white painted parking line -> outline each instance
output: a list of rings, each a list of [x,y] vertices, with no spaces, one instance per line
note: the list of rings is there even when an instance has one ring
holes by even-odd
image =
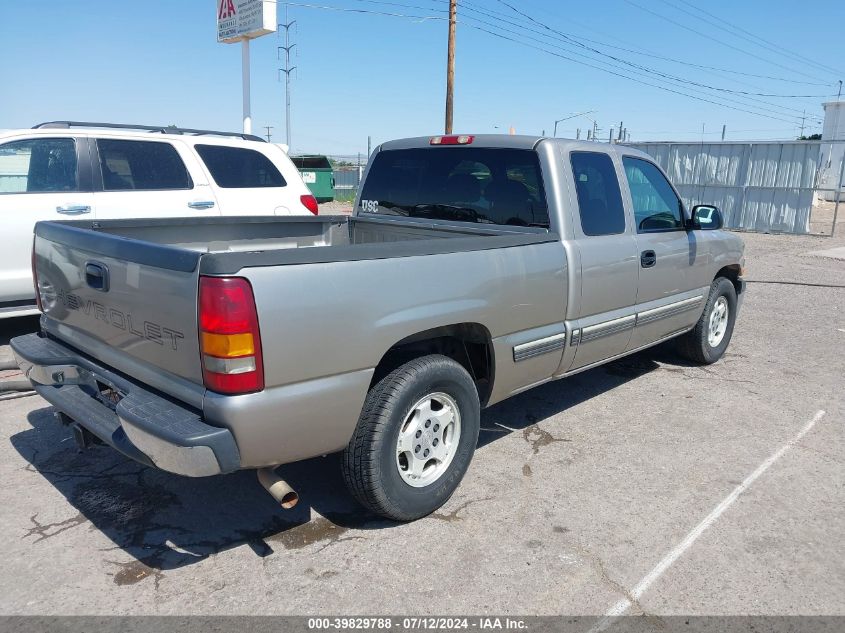
[[[638,601],[654,582],[660,578],[729,507],[733,504],[740,495],[788,451],[806,435],[826,413],[820,409],[815,415],[799,432],[768,458],[749,475],[726,497],[661,560],[630,592],[629,597],[621,599],[608,610],[603,618],[591,629],[589,633],[597,633],[604,630],[613,622],[613,618],[623,615],[632,605],[632,600]]]

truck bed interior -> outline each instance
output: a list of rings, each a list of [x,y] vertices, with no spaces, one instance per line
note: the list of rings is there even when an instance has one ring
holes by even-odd
[[[542,228],[475,224],[416,218],[381,216],[363,218],[339,215],[335,216],[176,218],[161,219],[41,222],[36,226],[36,235],[75,248],[157,267],[194,270],[199,262],[201,274],[233,274],[245,267],[324,263],[328,262],[414,256],[509,247],[558,241],[558,235]],[[108,240],[99,239],[105,235],[114,237]]]
[[[198,222],[146,220],[142,223],[130,221],[101,222],[97,231],[122,237],[206,253],[247,252],[314,247],[343,246],[412,240],[462,237],[488,234],[499,235],[503,231],[490,229],[480,230],[475,227],[434,227],[429,223],[383,221],[345,216],[319,216],[312,218],[305,216],[290,218],[214,218]],[[88,222],[84,228],[92,228]]]

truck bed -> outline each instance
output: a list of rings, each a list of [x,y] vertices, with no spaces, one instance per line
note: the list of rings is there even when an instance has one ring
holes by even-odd
[[[223,217],[88,221],[42,222],[36,226],[36,236],[71,247],[143,264],[187,272],[195,270],[207,274],[232,274],[245,267],[318,263],[414,256],[509,247],[557,241],[558,236],[542,228],[480,225],[476,226],[415,218],[364,218],[338,215],[309,217]],[[102,239],[105,234],[117,239]]]

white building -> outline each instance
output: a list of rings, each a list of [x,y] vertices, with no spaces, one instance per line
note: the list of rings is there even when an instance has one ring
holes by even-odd
[[[822,135],[819,182],[819,187],[828,191],[818,191],[819,198],[829,201],[836,200],[836,189],[839,184],[842,162],[845,157],[845,101],[836,101],[823,104],[825,114]],[[845,187],[843,187],[842,199],[845,200]],[[824,142],[826,141],[840,141],[838,142]]]

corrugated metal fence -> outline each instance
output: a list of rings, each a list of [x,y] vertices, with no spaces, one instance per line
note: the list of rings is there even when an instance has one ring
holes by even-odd
[[[729,142],[707,143],[656,142],[630,143],[626,144],[650,154],[669,176],[690,208],[696,204],[715,204],[723,212],[726,227],[749,230],[796,233],[802,234],[810,232],[810,217],[818,184],[821,157],[820,142],[797,141],[793,142]]]

